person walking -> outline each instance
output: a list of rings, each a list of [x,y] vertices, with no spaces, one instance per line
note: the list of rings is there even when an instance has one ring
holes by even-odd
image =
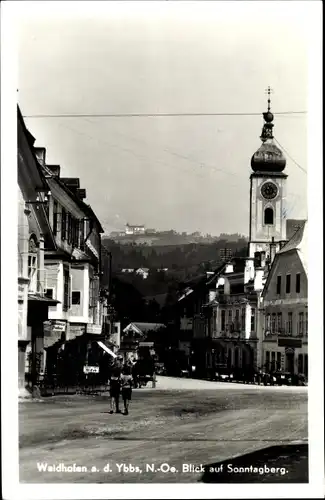
[[[133,379],[130,366],[126,365],[123,369],[121,377],[121,379],[122,397],[124,405],[124,415],[128,415],[128,411],[130,400],[131,400],[132,392]]]
[[[110,391],[111,407],[110,414],[114,414],[114,406],[115,408],[116,413],[121,413],[120,409],[119,408],[119,403],[121,383],[121,374],[120,369],[118,366],[114,366],[111,373],[110,380]]]

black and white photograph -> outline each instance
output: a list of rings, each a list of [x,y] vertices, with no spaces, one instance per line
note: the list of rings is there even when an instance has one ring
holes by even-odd
[[[322,234],[321,28],[322,6],[319,1],[170,1],[5,2],[2,11],[1,167],[2,187],[2,372],[3,466],[4,498],[269,498],[324,498]]]

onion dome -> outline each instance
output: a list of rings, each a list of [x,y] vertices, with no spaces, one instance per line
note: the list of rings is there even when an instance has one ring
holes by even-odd
[[[276,145],[273,140],[273,129],[274,125],[273,123],[274,116],[270,110],[270,97],[268,99],[268,111],[263,113],[264,123],[261,136],[260,137],[262,144],[258,150],[254,154],[251,159],[251,167],[254,172],[282,172],[286,165],[286,160],[281,150]],[[267,90],[269,97],[271,89],[270,86]]]

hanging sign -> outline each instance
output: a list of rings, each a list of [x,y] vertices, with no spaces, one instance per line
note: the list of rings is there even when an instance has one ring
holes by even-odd
[[[97,366],[89,366],[85,365],[83,368],[83,372],[86,374],[93,373],[99,373],[99,367]]]

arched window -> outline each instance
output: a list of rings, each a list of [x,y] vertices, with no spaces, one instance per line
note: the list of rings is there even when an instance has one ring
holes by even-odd
[[[34,293],[37,291],[37,259],[38,255],[37,240],[35,236],[36,235],[31,235],[29,241],[28,265],[28,276],[30,281],[29,284],[29,292]]]
[[[273,225],[274,221],[274,213],[272,208],[271,207],[267,207],[264,212],[264,224],[267,225]]]

